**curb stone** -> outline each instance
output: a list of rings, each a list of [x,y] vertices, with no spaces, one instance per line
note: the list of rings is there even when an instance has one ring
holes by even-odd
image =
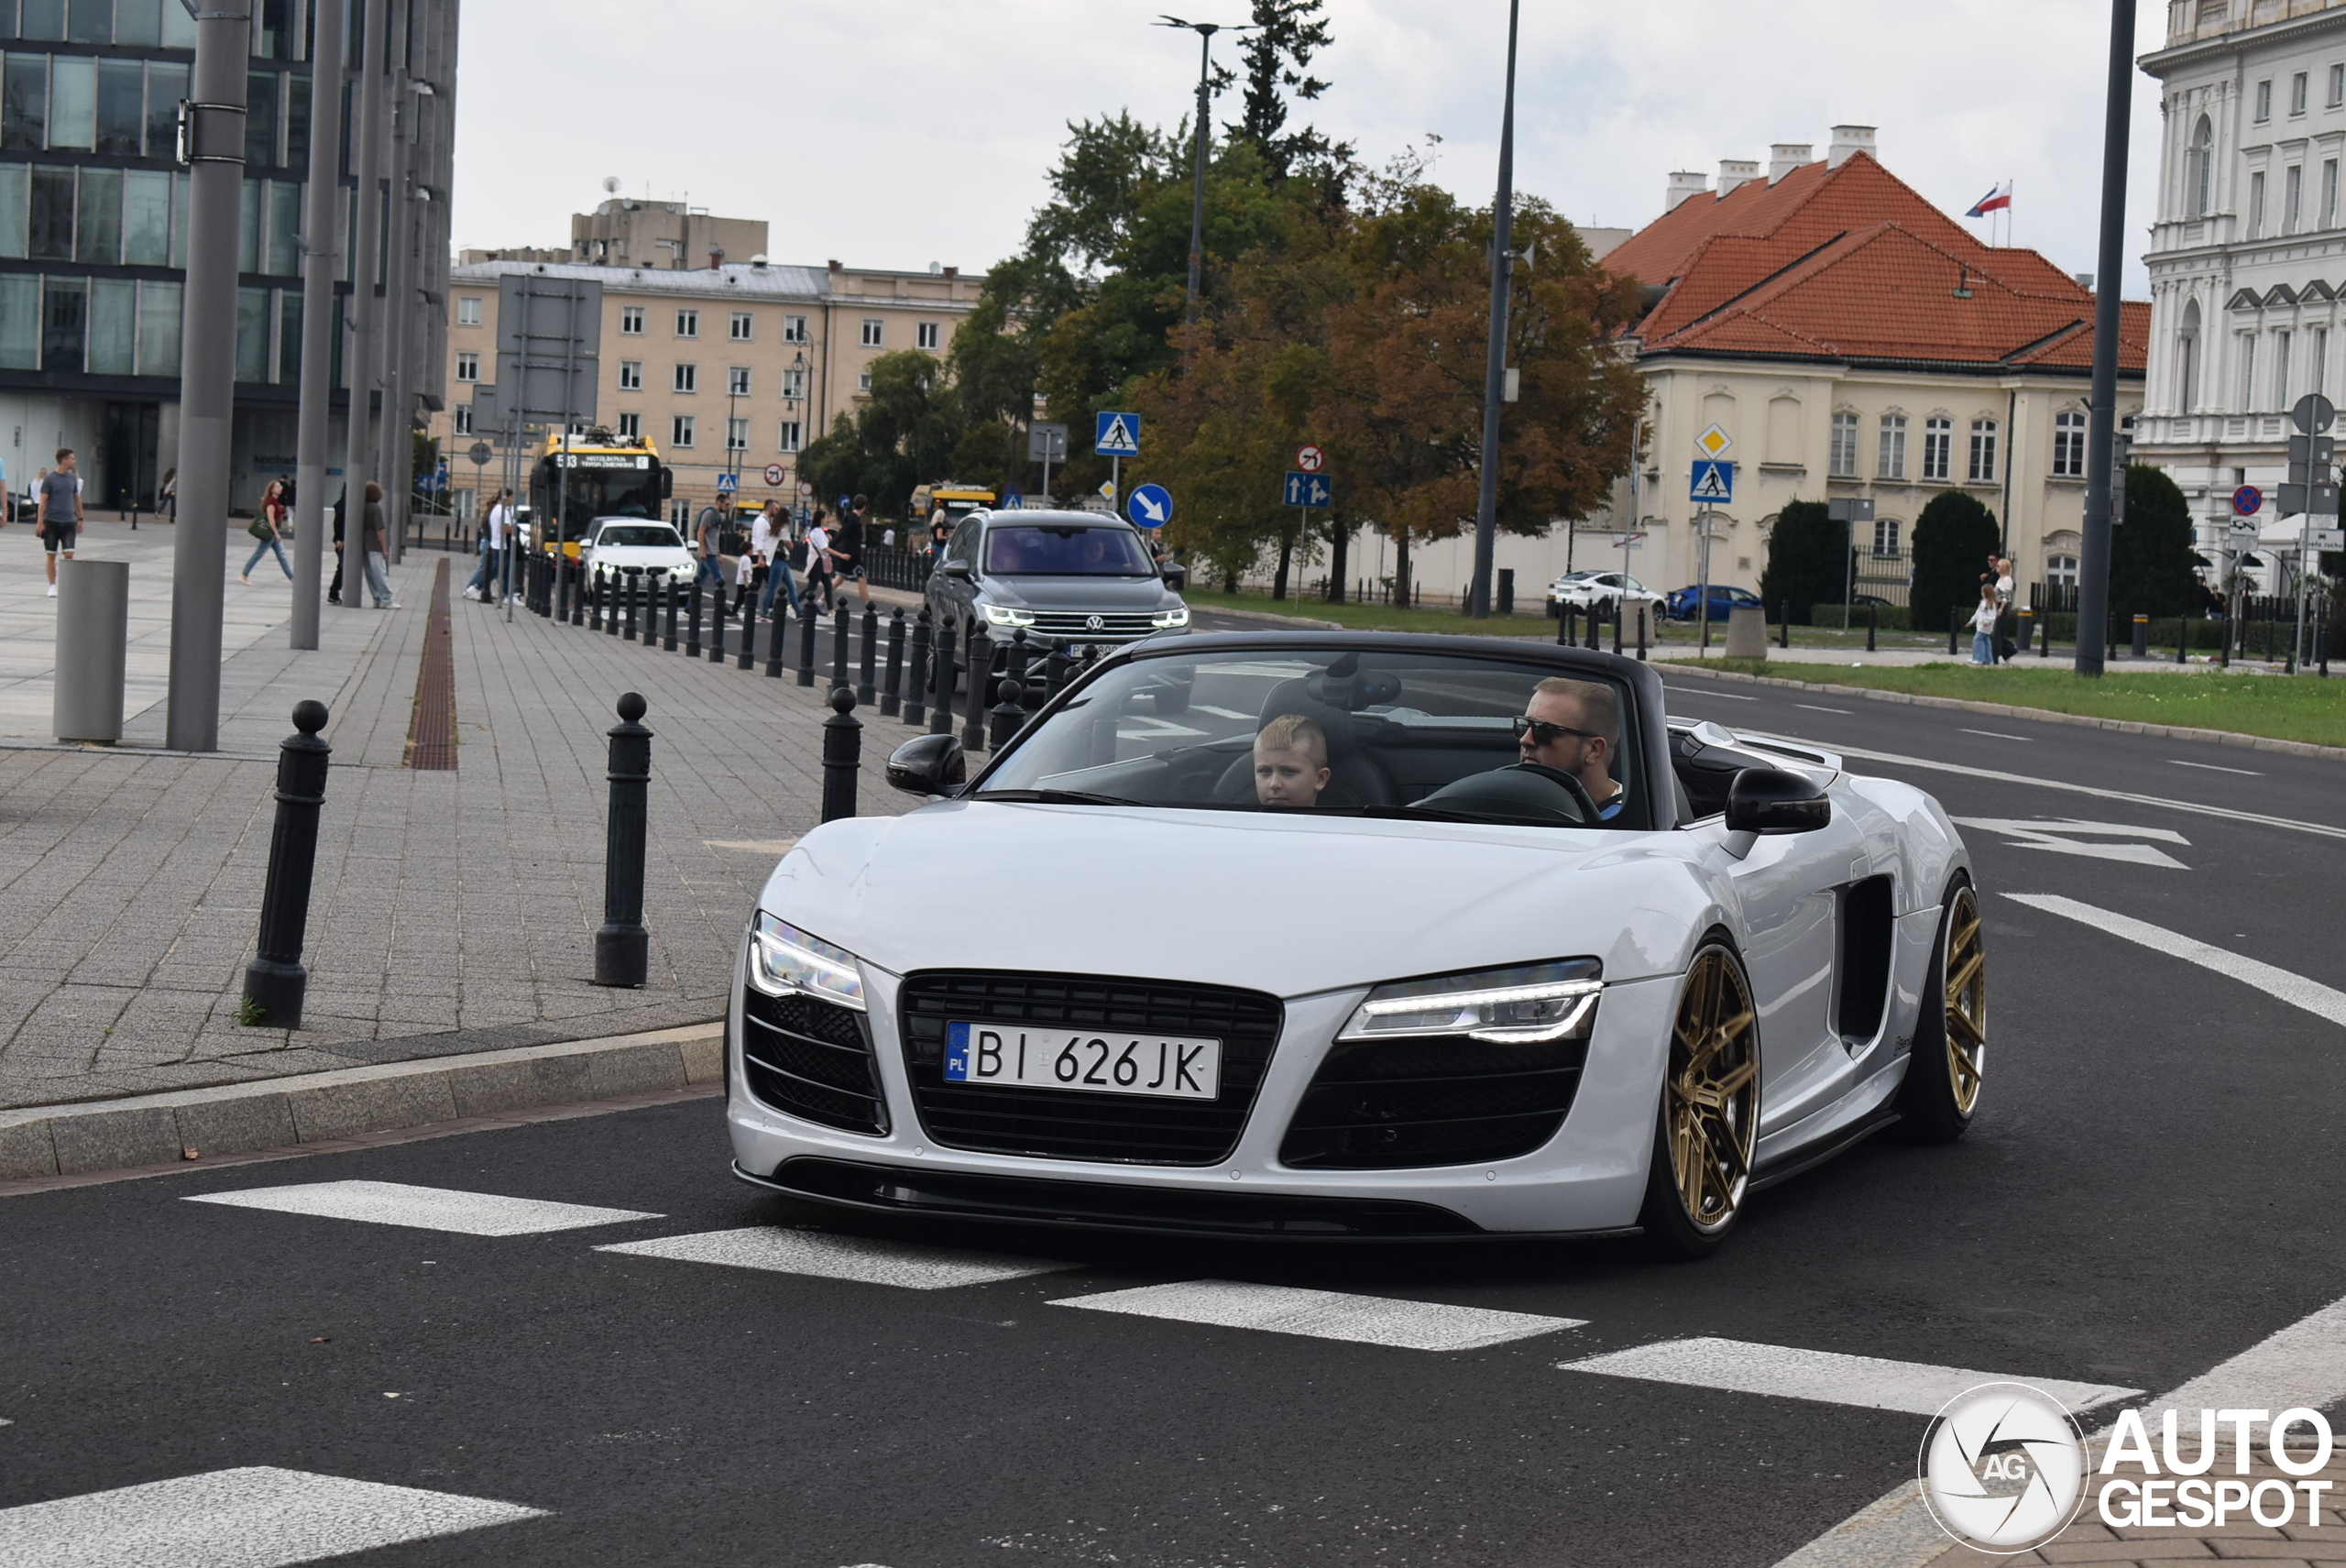
[[[111,1100],[0,1111],[0,1182],[154,1166],[209,1155],[246,1154],[528,1109],[632,1096],[712,1082],[722,1077],[721,1021],[634,1035],[507,1048]]]
[[[2236,748],[2346,762],[2346,748],[2197,728],[2147,723],[2067,713],[2024,706],[1992,703],[1704,668],[1685,660],[1656,660],[1657,663],[1705,679],[1759,685],[1894,703],[1961,710],[1990,716],[2032,719],[2154,737],[2192,740]]]

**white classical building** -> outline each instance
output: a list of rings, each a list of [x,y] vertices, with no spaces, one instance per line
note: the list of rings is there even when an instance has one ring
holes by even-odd
[[[2345,382],[2341,295],[2346,293],[2346,211],[2341,211],[2341,164],[2346,158],[2346,0],[2169,0],[2167,44],[2140,62],[2161,84],[2164,125],[2155,219],[2147,257],[2154,302],[2147,386],[2133,455],[2168,470],[2191,503],[2202,555],[2224,563],[2232,492],[2249,483],[2272,497],[2286,468],[2287,409],[2308,391],[2337,397]],[[2268,501],[2260,518],[2270,543],[2295,543],[2299,526]],[[2270,587],[2277,556],[2265,551],[2258,577]]]

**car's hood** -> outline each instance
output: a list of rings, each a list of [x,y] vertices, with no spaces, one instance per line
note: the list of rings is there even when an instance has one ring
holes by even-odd
[[[1147,611],[1168,609],[1181,601],[1156,577],[989,576],[981,583],[981,596],[991,603],[1036,609],[1056,609]]]
[[[1690,914],[1705,906],[1672,836],[1449,824],[975,802],[940,802],[903,817],[843,819],[812,832],[778,865],[762,894],[763,907],[893,973],[945,966],[1138,975],[1235,985],[1290,997],[1396,979],[1563,957],[1598,956],[1612,981],[1668,972],[1683,958]]]
[[[690,553],[681,545],[594,545],[588,551],[593,560],[608,565],[673,565],[690,563]]]

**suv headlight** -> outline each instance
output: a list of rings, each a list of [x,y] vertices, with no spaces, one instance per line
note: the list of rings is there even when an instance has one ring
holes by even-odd
[[[1191,614],[1185,605],[1168,609],[1159,611],[1152,616],[1151,624],[1154,629],[1162,630],[1176,629],[1189,625]]]
[[[751,976],[762,990],[776,994],[804,993],[858,1012],[866,1010],[860,972],[855,956],[760,910],[753,924]]]
[[[1036,622],[1032,611],[998,605],[987,604],[982,607],[984,615],[989,623],[998,626],[1030,627]]]
[[[1336,1037],[1343,1042],[1398,1036],[1453,1036],[1496,1043],[1538,1043],[1562,1038],[1589,1027],[1602,987],[1600,963],[1584,959],[1433,977],[1379,985],[1360,1005]]]

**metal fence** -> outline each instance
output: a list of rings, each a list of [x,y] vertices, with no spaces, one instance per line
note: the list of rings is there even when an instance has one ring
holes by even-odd
[[[1870,598],[1892,606],[1908,607],[1911,601],[1912,563],[1910,553],[1902,549],[1891,550],[1860,550],[1855,553],[1853,580],[1857,603]]]

